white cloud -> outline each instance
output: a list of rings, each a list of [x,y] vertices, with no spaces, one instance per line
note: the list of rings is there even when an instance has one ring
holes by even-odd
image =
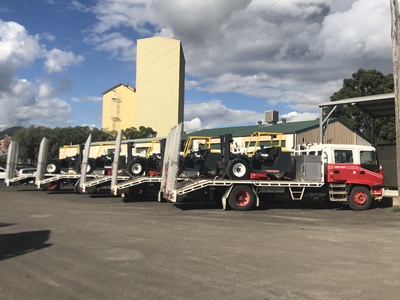
[[[41,34],[40,37],[45,40],[48,41],[52,42],[55,41],[56,37],[48,32],[45,32]]]
[[[102,102],[102,97],[86,96],[82,96],[84,97],[73,97],[71,100],[74,102]]]
[[[51,126],[59,126],[60,122],[71,116],[71,109],[69,104],[64,100],[57,98],[49,97],[54,92],[52,88],[48,86],[39,84],[34,84],[25,80],[13,79],[11,88],[5,92],[3,90],[0,94],[0,107],[3,107],[0,111],[0,118],[2,125],[0,129],[3,129],[18,125],[25,126],[32,124],[37,124]]]
[[[79,64],[84,60],[83,56],[79,55],[75,55],[73,52],[69,51],[63,51],[59,49],[52,49],[46,53],[46,60],[44,64],[47,71],[51,73],[58,72],[59,72],[70,66]]]
[[[99,35],[97,34],[92,34],[84,39],[84,41],[90,43],[95,44],[95,48],[100,51],[104,51],[109,53],[112,58],[124,61],[135,61],[135,43],[131,38],[125,37],[120,33],[116,32],[112,33]]]
[[[45,46],[41,44],[39,35],[30,35],[23,26],[15,22],[7,22],[0,20],[0,109],[0,129],[2,129],[18,125],[27,126],[31,124],[38,124],[52,126],[60,126],[60,124],[71,116],[72,112],[69,103],[58,97],[61,92],[66,91],[70,88],[71,80],[65,79],[60,79],[53,84],[50,79],[46,80],[35,78],[31,80],[18,78],[17,71],[38,62],[44,61],[44,66],[51,72],[60,71],[74,64],[80,63],[84,58],[79,55],[73,54],[75,53],[62,51],[58,49],[47,50]],[[47,34],[43,34],[44,39],[51,40],[52,36]]]
[[[202,122],[199,117],[195,117],[194,119],[187,121],[184,122],[184,131],[187,132],[192,132],[200,129],[203,128],[202,123]]]
[[[41,98],[48,98],[54,96],[57,92],[55,88],[48,82],[44,82],[39,85],[38,97]]]
[[[301,121],[314,120],[320,117],[318,113],[313,113],[305,112],[301,113],[293,111],[289,113],[281,115],[279,118],[281,119],[279,120],[286,119],[287,122],[294,122]]]
[[[33,62],[37,57],[41,55],[42,47],[39,43],[39,36],[35,35],[29,35],[23,26],[15,22],[5,22],[0,19],[0,74],[3,75],[1,70],[6,70],[6,72],[13,72],[18,68],[22,66],[26,66]]]
[[[65,101],[61,99],[57,98],[53,98],[49,99],[41,99],[37,101],[32,105],[19,107],[16,113],[16,117],[21,119],[28,120],[35,120],[35,124],[41,125],[45,124],[48,126],[59,126],[60,122],[63,122],[65,119],[70,117],[72,113],[70,105]]]
[[[217,127],[241,125],[250,123],[252,124],[256,124],[258,120],[263,120],[263,113],[247,110],[237,110],[231,109],[222,104],[221,100],[213,100],[211,101],[196,104],[192,103],[187,103],[185,106],[185,130],[186,132],[197,130],[204,128],[213,128]]]
[[[318,104],[329,101],[329,96],[340,88],[344,78],[348,78],[360,68],[370,69],[374,68],[384,73],[392,73],[392,63],[390,33],[390,9],[388,0],[298,0],[288,1],[262,0],[201,1],[163,0],[98,0],[92,8],[86,2],[74,0],[68,7],[76,11],[94,15],[96,21],[86,28],[84,41],[93,45],[96,50],[109,53],[111,58],[131,62],[135,60],[135,38],[162,35],[182,40],[186,63],[186,89],[190,91],[200,91],[204,101],[200,104],[186,103],[185,109],[186,128],[222,126],[250,122],[260,119],[261,112],[231,109],[221,96],[220,100],[207,99],[207,93],[236,93],[260,99],[262,112],[267,104],[272,109],[285,108],[287,119],[313,117],[319,113]],[[24,81],[16,77],[16,70],[45,59],[45,67],[48,72],[55,73],[83,62],[83,57],[72,52],[55,49],[47,50],[41,41],[56,41],[55,37],[48,33],[31,35],[18,23],[0,21],[0,104],[9,103],[4,99],[16,99],[25,103],[36,103],[48,98],[57,99],[61,87],[56,85],[33,87],[34,78]],[[10,87],[16,84],[20,86],[27,85],[25,92],[13,91]],[[71,101],[88,101],[88,99],[74,97]],[[1,120],[8,118],[7,110]],[[16,123],[25,121],[22,117]]]
[[[74,0],[70,3],[70,7],[71,9],[83,12],[90,12],[90,8],[84,5],[78,1]]]
[[[384,73],[392,73],[392,65],[390,31],[390,9],[388,0],[352,0],[344,1],[322,0],[268,1],[262,0],[233,0],[219,3],[211,0],[195,1],[170,0],[136,1],[103,0],[99,2],[93,10],[97,23],[93,26],[90,41],[100,49],[109,52],[115,57],[120,56],[122,60],[134,60],[133,56],[127,57],[125,47],[132,50],[132,44],[123,40],[132,38],[121,32],[132,30],[141,37],[145,37],[164,34],[181,40],[185,54],[187,75],[191,79],[186,81],[186,89],[214,93],[233,92],[262,99],[271,105],[285,107],[286,111],[294,110],[300,113],[318,113],[318,104],[329,101],[329,97],[340,88],[343,80],[359,69],[376,69]],[[204,125],[204,118],[194,114],[192,119],[199,117]],[[116,40],[115,45],[106,41]]]

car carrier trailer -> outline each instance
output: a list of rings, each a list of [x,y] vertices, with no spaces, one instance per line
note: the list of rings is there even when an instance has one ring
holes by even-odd
[[[214,199],[220,198],[224,209],[231,208],[235,210],[249,210],[260,204],[260,194],[273,197],[278,195],[294,200],[301,200],[305,198],[318,199],[347,203],[352,210],[364,210],[370,207],[372,200],[382,200],[382,192],[383,175],[376,154],[375,148],[371,146],[322,144],[313,146],[300,152],[292,153],[291,160],[292,167],[283,180],[261,179],[234,180],[221,178],[204,178],[194,179],[184,182],[179,182],[178,177],[179,149],[182,128],[181,124],[171,129],[167,142],[162,175],[161,187],[158,198],[160,202],[165,199],[172,202],[181,202],[195,191],[203,191]]]
[[[95,192],[102,187],[110,187],[110,191],[113,195],[125,197],[142,194],[147,190],[147,186],[157,184],[157,189],[161,180],[161,176],[141,175],[137,176],[129,175],[121,175],[120,168],[120,159],[119,159],[121,151],[121,131],[118,132],[115,143],[114,157],[112,162],[111,175],[107,175],[95,178],[89,178],[85,171],[88,160],[88,152],[83,152],[82,169],[79,185],[80,191],[91,193]],[[128,174],[130,172],[124,172]]]
[[[118,173],[118,158],[120,154],[121,148],[121,137],[119,133],[116,142],[116,146],[114,154],[114,159],[112,167],[111,183],[110,190],[113,195],[117,196],[128,197],[140,195],[146,193],[149,186],[159,189],[159,185],[161,181],[161,176],[157,174],[158,175],[152,175],[147,172],[143,175],[126,177],[127,176],[120,176]],[[161,150],[162,152],[165,150]]]
[[[106,175],[102,177],[94,178],[88,180],[85,170],[85,167],[88,161],[88,154],[84,150],[82,162],[83,169],[81,173],[80,186],[80,191],[91,193],[96,191],[100,188],[106,186],[110,186],[110,191],[113,195],[125,197],[136,196],[145,193],[149,187],[153,187],[158,190],[161,179],[160,171],[155,170],[157,163],[154,159],[162,160],[165,139],[159,140],[160,146],[160,158],[152,152],[154,149],[154,140],[146,153],[146,157],[133,156],[131,152],[128,149],[128,160],[125,164],[125,168],[121,168],[120,162],[121,146],[121,131],[119,131],[115,141],[114,157],[111,168],[111,175]],[[137,175],[135,175],[137,170]]]
[[[35,181],[35,183],[39,189],[50,190],[58,190],[62,186],[69,185],[74,187],[75,192],[79,192],[79,182],[81,178],[81,174],[77,174],[75,173],[71,174],[67,173],[55,174],[50,174],[46,173],[46,165],[48,158],[49,140],[44,137],[40,144],[38,159],[37,170]],[[89,151],[91,140],[91,136],[90,134],[85,144],[84,151]],[[89,177],[93,178],[102,177],[103,175],[90,174]]]
[[[83,150],[81,175],[80,173],[78,185],[80,192],[89,192],[91,193],[98,190],[100,187],[109,185],[109,183],[111,180],[111,176],[107,175],[96,177],[90,176],[87,172],[87,168],[89,164],[89,154],[91,142],[91,136],[90,134]],[[114,155],[114,162],[117,157],[118,160],[118,156]],[[120,136],[121,132],[117,135]]]

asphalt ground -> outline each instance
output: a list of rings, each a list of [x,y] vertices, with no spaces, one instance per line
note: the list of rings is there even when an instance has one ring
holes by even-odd
[[[341,205],[316,202],[265,202],[257,209],[248,212],[224,211],[218,205],[202,202],[177,204],[156,202],[156,192],[144,198],[127,201],[107,194],[81,195],[67,189],[57,192],[43,192],[31,185],[8,187],[0,182],[0,299],[399,299],[400,285],[400,215],[384,202],[363,213],[352,211]]]

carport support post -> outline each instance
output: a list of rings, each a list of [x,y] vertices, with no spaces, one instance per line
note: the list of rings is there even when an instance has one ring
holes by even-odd
[[[397,178],[398,190],[400,187],[400,131],[400,115],[399,100],[400,86],[399,75],[400,71],[399,50],[399,18],[398,0],[390,0],[391,12],[391,32],[392,44],[393,66],[393,71],[395,94],[394,92],[395,112],[396,136],[396,148],[397,170]]]

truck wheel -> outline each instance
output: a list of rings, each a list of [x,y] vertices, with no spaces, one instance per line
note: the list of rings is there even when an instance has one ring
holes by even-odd
[[[131,196],[135,197],[147,195],[148,191],[148,187],[146,186],[139,186],[135,187],[131,187],[129,190],[129,196]]]
[[[250,169],[248,164],[247,161],[241,158],[235,158],[228,163],[227,170],[227,174],[230,179],[248,179],[250,175]]]
[[[54,160],[51,160],[47,163],[46,168],[46,173],[51,174],[56,174],[60,173],[60,166],[58,162]]]
[[[95,187],[90,187],[86,188],[86,192],[89,194],[96,194],[98,192],[98,188],[94,186]],[[81,191],[80,189],[77,190]]]
[[[229,204],[232,209],[239,211],[246,211],[251,210],[254,206],[256,202],[256,198],[254,192],[250,186],[244,185],[236,185],[232,190],[229,196],[228,201]]]
[[[372,202],[372,199],[370,191],[367,188],[363,187],[354,187],[351,192],[348,200],[348,204],[351,209],[357,211],[367,210],[370,206]]]
[[[53,184],[47,187],[43,188],[44,191],[56,191],[60,190],[61,185],[59,184],[61,183],[55,183],[57,184]]]
[[[143,160],[137,159],[135,159],[131,161],[128,166],[128,173],[133,176],[140,176],[144,174],[145,170],[145,163]]]

